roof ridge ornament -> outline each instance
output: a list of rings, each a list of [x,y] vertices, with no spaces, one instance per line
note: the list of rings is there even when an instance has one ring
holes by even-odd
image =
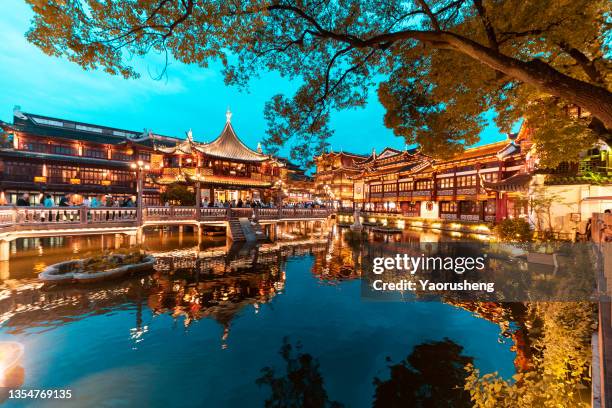
[[[257,152],[261,154],[263,152],[261,142],[258,142],[257,147]]]
[[[21,106],[19,105],[15,105],[13,109],[13,113],[14,117],[16,117],[20,119],[26,120],[28,119],[26,115],[25,116],[21,110]]]
[[[232,113],[230,109],[229,104],[226,111],[226,123],[231,123]]]
[[[187,133],[187,140],[191,142],[193,141],[192,131],[191,127]]]

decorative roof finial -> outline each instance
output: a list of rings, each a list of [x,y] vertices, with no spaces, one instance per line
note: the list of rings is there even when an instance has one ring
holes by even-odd
[[[15,105],[13,109],[13,115],[18,118],[21,119],[25,120],[28,119],[26,115],[23,114],[21,110],[21,106],[17,105]]]
[[[228,105],[226,113],[226,122],[229,123],[231,122],[232,112],[231,113],[230,109],[229,105]]]
[[[193,141],[192,130],[193,129],[189,129],[189,131],[187,133],[187,140],[189,141]]]
[[[376,154],[376,150],[374,147],[372,150],[372,154],[373,158],[376,158],[377,152]]]
[[[258,142],[257,147],[257,152],[261,154],[263,152],[261,144],[261,142]]]

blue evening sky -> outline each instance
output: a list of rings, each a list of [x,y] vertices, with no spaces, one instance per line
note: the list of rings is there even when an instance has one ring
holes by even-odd
[[[167,78],[160,80],[153,79],[162,67],[160,56],[152,56],[138,63],[141,78],[128,80],[97,71],[84,71],[78,66],[63,59],[48,56],[25,40],[24,34],[29,28],[32,11],[22,0],[1,0],[0,6],[0,119],[11,122],[13,106],[18,105],[26,112],[139,131],[146,128],[160,134],[184,137],[186,131],[191,128],[196,140],[209,141],[216,137],[224,125],[226,107],[230,106],[233,113],[232,123],[239,137],[253,149],[264,136],[266,125],[263,115],[264,104],[274,95],[295,89],[290,82],[273,73],[262,73],[261,78],[251,81],[249,92],[243,92],[234,87],[225,86],[219,67],[204,68],[174,62],[170,65]],[[375,147],[379,152],[386,146],[404,149],[404,141],[383,125],[383,108],[376,97],[376,90],[372,89],[367,106],[363,109],[335,112],[332,117],[332,127],[335,132],[330,141],[334,151],[344,150],[359,153],[369,153]],[[492,123],[483,133],[480,144],[506,139]]]

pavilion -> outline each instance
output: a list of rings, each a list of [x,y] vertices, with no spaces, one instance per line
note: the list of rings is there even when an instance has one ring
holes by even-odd
[[[263,153],[260,144],[256,151],[249,148],[238,138],[231,124],[232,115],[228,108],[226,115],[226,123],[220,135],[209,143],[194,142],[191,130],[187,134],[187,139],[171,147],[155,146],[156,155],[152,156],[150,179],[153,183],[163,186],[178,184],[193,186],[198,197],[205,202],[233,202],[251,200],[259,200],[266,202],[275,199],[273,192],[281,175],[281,168],[285,166],[281,161]]]

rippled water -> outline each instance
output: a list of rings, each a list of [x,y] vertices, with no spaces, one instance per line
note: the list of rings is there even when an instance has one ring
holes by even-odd
[[[262,406],[271,396],[270,381],[257,382],[268,367],[278,386],[291,387],[296,378],[287,376],[287,367],[302,366],[304,377],[321,375],[327,399],[352,407],[371,407],[376,388],[373,379],[389,380],[389,367],[408,357],[417,345],[447,338],[463,348],[462,355],[472,357],[481,372],[497,371],[508,378],[514,373],[512,343],[500,341],[500,326],[459,307],[437,302],[398,303],[361,301],[359,275],[353,268],[355,255],[338,233],[327,239],[293,239],[259,248],[241,247],[226,248],[225,238],[206,238],[199,249],[208,255],[196,261],[193,234],[161,230],[147,233],[144,248],[163,256],[157,271],[151,275],[92,286],[41,287],[34,277],[44,266],[70,257],[77,258],[106,249],[129,246],[129,239],[119,236],[90,236],[20,240],[13,244],[11,261],[2,270],[0,340],[20,341],[25,347],[23,388],[71,388],[74,399],[55,402],[56,406],[221,407]],[[434,368],[441,361],[444,353],[428,355]],[[284,359],[280,353],[284,343],[295,351]],[[421,234],[393,238],[403,240],[423,239]],[[6,401],[7,406],[31,406],[24,402]],[[390,238],[378,236],[372,239],[383,240]],[[292,360],[299,353],[303,359]]]

